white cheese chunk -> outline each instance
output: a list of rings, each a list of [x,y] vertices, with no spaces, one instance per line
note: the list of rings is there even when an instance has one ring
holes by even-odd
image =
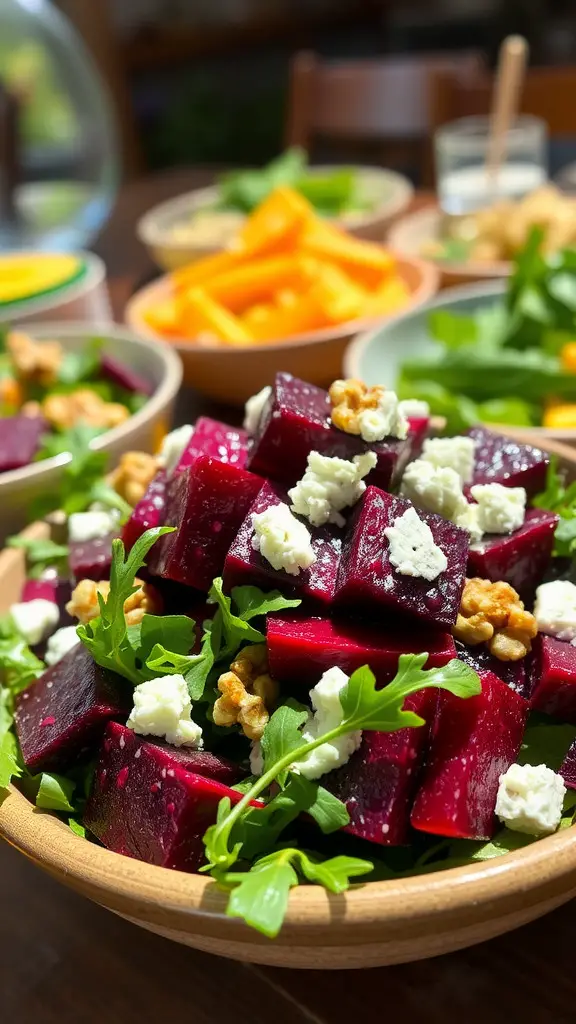
[[[262,512],[251,515],[254,532],[252,547],[257,551],[277,570],[282,569],[291,575],[298,575],[301,569],[306,569],[317,560],[312,548],[311,536],[306,526],[295,517],[285,502],[270,506]]]
[[[259,392],[248,399],[245,405],[245,413],[243,425],[245,430],[251,435],[254,435],[257,431],[264,408],[271,394],[272,390],[270,386],[265,386]]]
[[[533,613],[535,617],[539,631],[555,637],[560,640],[576,643],[576,585],[566,580],[555,580],[540,585],[536,591],[536,599]]]
[[[361,438],[369,443],[379,442],[388,436],[403,439],[407,437],[408,429],[408,423],[400,408],[400,404],[396,392],[389,390],[385,390],[376,409],[363,409],[358,416]]]
[[[478,504],[477,518],[479,527],[484,533],[497,534],[509,534],[519,529],[524,523],[527,494],[524,488],[509,488],[497,483],[474,485],[469,492]]]
[[[469,533],[470,541],[470,546],[476,548],[480,545],[483,535],[483,530],[480,525],[479,520],[479,506],[468,502],[466,507],[463,511],[459,513],[453,521],[458,526],[464,529]]]
[[[560,824],[566,787],[561,776],[543,764],[537,765],[522,765],[514,763],[500,777],[495,812],[499,819],[511,830],[536,836],[554,833]]]
[[[118,513],[114,510],[94,510],[70,514],[68,521],[68,540],[73,543],[85,543],[92,540],[104,538],[117,529],[118,525]]]
[[[419,458],[408,465],[403,475],[400,494],[412,501],[416,507],[442,516],[454,523],[459,515],[466,512],[468,503],[462,489],[461,478],[455,470],[449,467],[439,467]]]
[[[31,601],[12,604],[9,610],[9,615],[15,629],[27,645],[32,646],[41,642],[57,626],[60,616],[59,609],[56,603],[43,598],[37,598]]]
[[[429,526],[418,515],[415,509],[410,507],[399,517],[395,519],[393,525],[385,528],[384,533],[389,542],[390,548],[389,558],[391,563],[400,574],[415,577],[419,577],[432,581],[446,570],[448,563],[446,555],[435,542]]]
[[[324,673],[319,682],[309,693],[314,713],[309,718],[302,731],[302,739],[304,743],[311,742],[340,725],[343,719],[343,711],[339,697],[342,690],[348,683],[349,677],[337,667],[332,667]],[[307,778],[312,780],[346,763],[352,754],[360,745],[362,737],[361,730],[344,735],[330,742],[323,743],[293,765],[294,769]]]
[[[198,749],[203,747],[202,730],[191,718],[191,702],[186,681],[182,675],[176,674],[156,678],[144,682],[135,687],[133,696],[134,705],[127,722],[127,727],[142,735],[151,735],[164,738],[170,743],[177,746],[189,746]]]
[[[75,646],[80,642],[77,632],[77,627],[74,625],[60,628],[49,637],[47,644],[45,656],[45,661],[47,665],[52,666],[58,662]]]
[[[165,470],[168,477],[173,475],[194,433],[194,425],[187,424],[170,432],[164,438],[158,456],[159,463]]]
[[[431,438],[424,441],[422,453],[420,457],[438,467],[448,467],[454,469],[460,477],[463,484],[472,482],[475,459],[474,454],[475,443],[473,439],[465,436],[456,436],[448,438]]]
[[[407,399],[399,402],[399,409],[402,415],[409,419],[426,419],[430,417],[430,405],[425,401],[414,399]]]
[[[334,457],[326,457],[313,450],[308,456],[307,468],[303,477],[288,493],[292,503],[291,507],[292,511],[305,517],[315,526],[320,526],[328,522],[344,527],[345,520],[340,511],[355,504],[367,487],[362,479],[376,466],[377,460],[375,453],[369,452],[355,456],[352,461]]]

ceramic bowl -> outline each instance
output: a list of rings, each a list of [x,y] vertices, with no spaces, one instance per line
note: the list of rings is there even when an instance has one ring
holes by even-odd
[[[435,343],[428,330],[428,316],[431,311],[441,309],[464,315],[473,315],[476,311],[490,307],[502,300],[506,286],[503,281],[479,282],[444,290],[416,310],[400,315],[377,327],[356,337],[347,348],[344,359],[344,372],[346,377],[358,377],[371,385],[384,382],[393,388],[399,376],[402,363],[407,359],[429,355],[435,349]],[[576,429],[531,427],[530,432],[541,439],[548,437],[570,444],[576,444]]]
[[[271,381],[278,370],[283,370],[320,386],[327,386],[341,374],[344,351],[351,337],[384,319],[379,317],[377,321],[359,320],[302,334],[291,339],[250,345],[199,345],[189,339],[174,339],[169,342],[178,352],[183,362],[185,383],[218,401],[239,405]],[[425,303],[437,290],[439,276],[436,267],[420,260],[398,257],[397,270],[411,292],[405,310],[411,310]],[[130,328],[143,337],[151,339],[160,337],[147,325],[143,313],[150,306],[171,296],[173,287],[169,276],[165,276],[140,290],[131,298],[125,310],[125,319]]]
[[[160,268],[169,271],[214,252],[218,246],[197,245],[182,241],[176,242],[171,236],[173,229],[187,223],[197,211],[216,205],[219,197],[218,186],[190,191],[155,206],[140,219],[137,225],[138,237]],[[348,214],[337,221],[348,231],[359,236],[380,241],[389,222],[409,205],[413,195],[413,187],[407,178],[390,170],[358,166],[355,170],[359,181],[359,188],[371,205],[371,211]],[[336,168],[332,167],[314,167],[308,173],[325,173]]]
[[[108,323],[112,321],[112,313],[106,281],[106,267],[102,260],[92,253],[80,252],[78,256],[86,266],[86,273],[78,280],[63,286],[48,294],[12,303],[4,308],[0,305],[0,324],[11,323],[82,321],[91,325]]]
[[[168,347],[135,336],[126,330],[109,324],[61,323],[39,323],[28,329],[38,339],[58,338],[66,350],[78,352],[94,335],[104,339],[104,349],[151,381],[155,387],[155,392],[142,408],[125,422],[92,441],[92,447],[108,452],[113,463],[125,451],[133,449],[154,451],[171,425],[173,406],[182,378],[182,369],[177,354]],[[0,474],[0,539],[20,528],[27,518],[26,510],[32,501],[41,494],[57,489],[63,468],[70,459],[66,454]]]
[[[116,854],[77,836],[52,814],[36,809],[12,786],[0,804],[0,835],[60,882],[135,924],[190,947],[241,960],[274,966],[325,969],[361,968],[406,962],[439,955],[497,936],[543,915],[576,895],[576,827],[572,827],[508,855],[481,863],[415,877],[355,886],[347,893],[336,897],[315,886],[302,886],[292,891],[286,920],[278,938],[272,942],[240,921],[225,916],[226,898],[209,879],[150,865]],[[0,555],[1,613],[17,598],[25,574],[22,551],[8,548]],[[576,452],[550,440],[544,446],[557,453],[562,464],[576,477]],[[529,434],[513,431],[519,439],[531,439]],[[44,527],[35,525],[31,532],[40,534]]]

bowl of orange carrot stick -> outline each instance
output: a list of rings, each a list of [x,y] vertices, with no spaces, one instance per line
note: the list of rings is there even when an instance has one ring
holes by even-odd
[[[319,216],[302,196],[286,186],[273,191],[245,222],[229,247],[171,272],[138,291],[126,305],[125,321],[141,335],[172,344],[183,360],[185,382],[217,400],[239,405],[268,382],[279,368],[323,386],[340,375],[343,352],[353,335],[401,312],[412,310],[429,299],[437,291],[439,275],[433,264],[395,254],[383,246],[354,237]]]

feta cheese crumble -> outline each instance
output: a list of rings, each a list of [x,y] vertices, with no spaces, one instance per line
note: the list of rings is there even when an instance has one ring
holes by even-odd
[[[72,513],[68,519],[68,540],[73,543],[84,543],[94,540],[104,538],[117,529],[118,525],[118,513],[114,510],[103,510],[93,509],[85,512]]]
[[[44,659],[47,665],[52,666],[58,662],[75,646],[80,642],[77,632],[77,627],[73,625],[60,628],[50,636],[48,640]]]
[[[468,503],[462,489],[461,479],[457,472],[450,467],[439,467],[422,459],[418,459],[408,465],[402,479],[400,494],[412,501],[416,507],[440,515],[455,523],[459,516],[467,512]]]
[[[297,576],[301,569],[307,569],[317,560],[311,545],[311,536],[306,526],[295,517],[285,502],[270,506],[262,512],[253,514],[252,521],[254,532],[252,539],[252,548],[257,551],[277,570],[282,569],[291,575]]]
[[[499,819],[511,830],[531,835],[538,836],[555,832],[560,824],[566,787],[561,776],[543,764],[537,765],[522,765],[515,763],[500,777],[495,812]]]
[[[389,556],[390,562],[400,574],[415,577],[419,577],[432,581],[447,569],[448,562],[445,554],[435,542],[429,526],[418,515],[415,509],[410,507],[399,517],[395,519],[393,525],[384,529],[384,533],[389,542],[390,550]]]
[[[356,456],[350,461],[335,457],[324,456],[313,450],[308,456],[307,469],[299,482],[288,491],[292,511],[306,517],[313,526],[320,526],[328,522],[341,527],[345,525],[345,518],[339,513],[342,509],[353,506],[367,488],[363,478],[377,465],[377,457],[372,451]]]
[[[400,404],[396,392],[386,389],[382,394],[377,407],[373,408],[363,409],[358,413],[358,423],[360,430],[360,435],[365,442],[372,443],[378,442],[387,437],[394,437],[400,439],[406,439],[408,431],[408,423],[405,416],[400,408]]]
[[[31,601],[12,604],[9,610],[9,616],[16,631],[29,646],[33,646],[41,642],[57,626],[60,616],[58,607],[55,602],[42,598],[37,598]]]
[[[566,580],[556,580],[540,585],[536,590],[536,599],[533,613],[535,617],[539,631],[555,637],[560,640],[570,641],[576,646],[576,585]]]
[[[479,484],[471,487],[470,493],[479,506],[475,512],[479,528],[485,533],[496,534],[509,534],[519,529],[524,523],[527,494],[524,488],[509,488],[497,483]]]
[[[186,681],[182,675],[176,674],[156,678],[143,682],[134,688],[134,705],[127,722],[127,727],[142,735],[151,735],[164,738],[170,743],[176,746],[189,746],[199,749],[203,747],[202,730],[191,718],[191,702]]]
[[[158,456],[159,463],[165,470],[168,477],[173,475],[194,433],[194,425],[187,424],[170,432],[164,438]]]
[[[413,399],[399,401],[399,408],[401,413],[408,419],[426,419],[430,417],[430,405],[425,401]]]
[[[475,459],[474,453],[475,443],[471,437],[459,436],[444,438],[431,438],[424,441],[421,459],[427,461],[440,468],[448,467],[454,469],[458,474],[463,484],[472,482]]]
[[[340,693],[349,681],[349,677],[338,667],[332,667],[323,674],[320,680],[310,692],[310,698],[314,712],[305,724],[302,731],[302,743],[311,742],[340,725],[343,719],[343,711],[339,697]],[[361,745],[362,731],[355,731],[329,742],[323,743],[291,767],[307,778],[312,780],[346,763],[354,752]]]
[[[243,425],[245,430],[251,435],[254,435],[257,431],[264,408],[272,392],[271,386],[265,386],[256,394],[250,397],[245,404],[245,413]]]

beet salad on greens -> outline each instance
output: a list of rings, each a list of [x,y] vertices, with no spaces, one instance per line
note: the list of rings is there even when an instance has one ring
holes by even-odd
[[[204,417],[167,435],[157,456],[129,451],[106,478],[101,453],[84,452],[81,472],[70,462],[41,539],[12,538],[25,551],[28,577],[19,601],[0,622],[0,788],[13,781],[37,807],[59,813],[77,835],[125,856],[179,871],[208,873],[228,896],[227,912],[272,938],[281,928],[292,886],[313,883],[340,894],[351,885],[434,871],[500,856],[571,825],[576,808],[576,585],[571,579],[576,540],[576,490],[545,452],[480,427],[456,437],[431,437],[427,404],[354,380],[335,380],[328,392],[280,372],[272,384],[248,401],[243,430]]]

